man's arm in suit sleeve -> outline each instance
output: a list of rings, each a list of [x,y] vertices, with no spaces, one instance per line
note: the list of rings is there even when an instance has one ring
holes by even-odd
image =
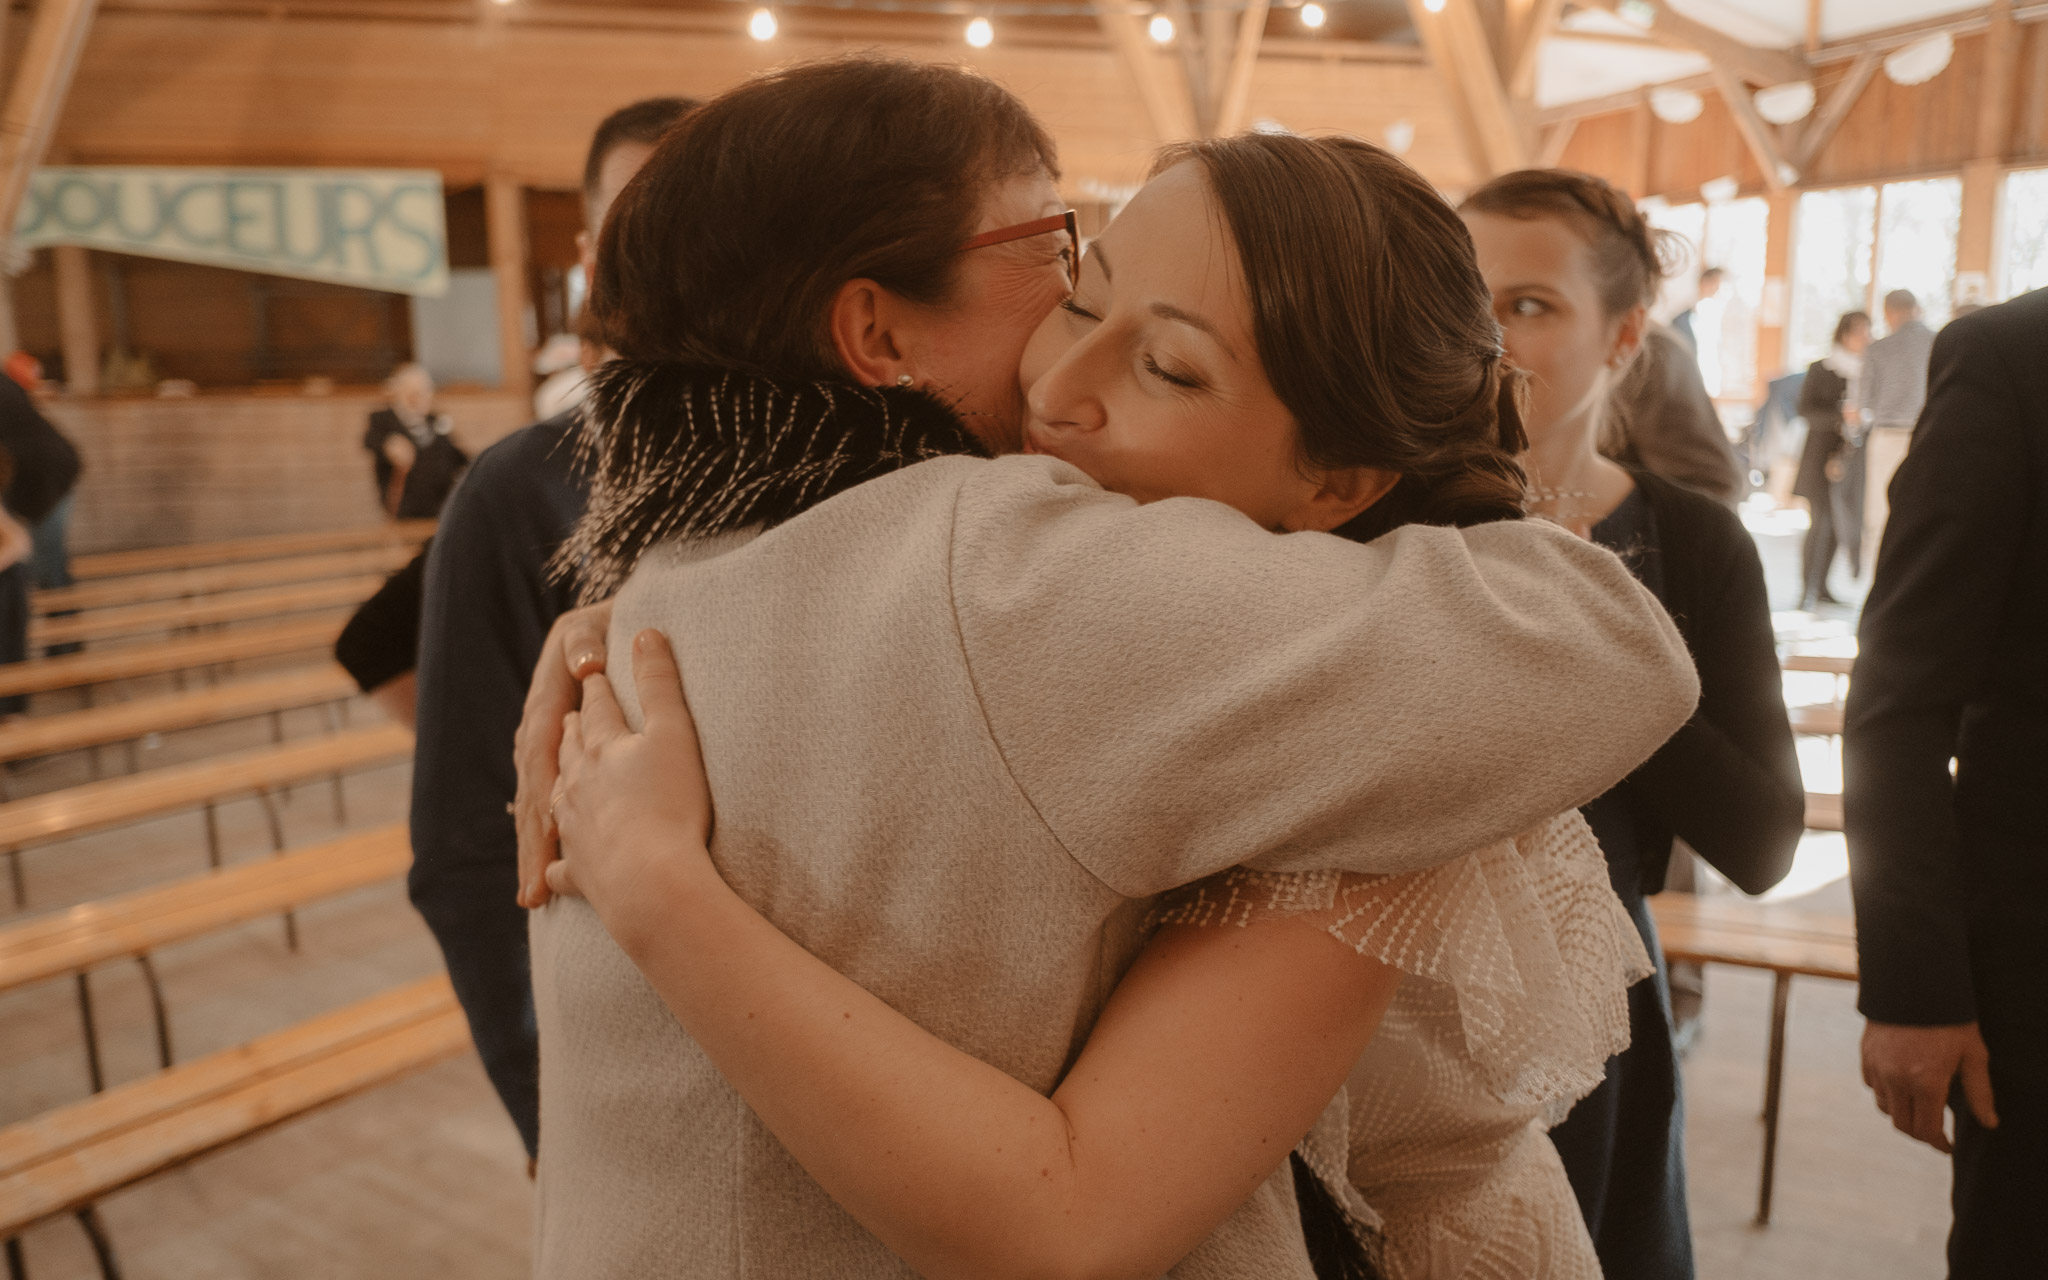
[[[2004,357],[1980,327],[1944,332],[1933,353],[1933,387],[1910,451],[1891,481],[1889,519],[1860,628],[1860,652],[1849,695],[1844,745],[1845,816],[1861,959],[1860,1011],[1875,1022],[1943,1026],[1974,1021],[1950,769],[1964,706],[1981,688],[1995,631],[2012,590],[2020,546],[2016,525],[2027,508],[2022,406]]]

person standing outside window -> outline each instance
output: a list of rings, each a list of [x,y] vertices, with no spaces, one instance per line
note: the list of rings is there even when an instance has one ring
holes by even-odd
[[[1931,390],[1908,453],[1890,483],[1891,512],[1859,631],[1860,653],[1848,696],[1844,741],[1844,812],[1859,947],[1863,1077],[1898,1130],[1953,1156],[1954,1222],[1948,1245],[1950,1274],[1960,1280],[2017,1280],[2048,1275],[2048,1241],[2041,1224],[2048,1198],[2048,762],[2048,362],[2048,289],[1952,322],[1933,343]],[[1954,1111],[1953,1138],[1944,1132],[1944,1110]]]

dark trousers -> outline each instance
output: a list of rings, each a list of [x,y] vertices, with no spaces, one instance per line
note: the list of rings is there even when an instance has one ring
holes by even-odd
[[[1631,1045],[1608,1062],[1605,1081],[1577,1104],[1551,1135],[1578,1199],[1605,1275],[1621,1280],[1692,1280],[1694,1270],[1683,1156],[1683,1112],[1665,976],[1660,961],[1659,972],[1629,989]],[[1662,956],[1646,903],[1638,894],[1628,905],[1652,957]]]
[[[1952,1280],[2037,1280],[2048,1275],[2048,1056],[2048,840],[1966,828],[1964,841],[1971,882],[1971,965],[1980,1027],[1990,1052],[1990,1072],[1999,1125],[1994,1131],[1978,1124],[1958,1095],[1952,1100],[1956,1128],[1953,1193],[1954,1222],[1948,1252]]]
[[[1826,496],[1809,502],[1810,524],[1803,546],[1803,578],[1802,603],[1811,602],[1828,594],[1828,576],[1838,548],[1833,492],[1836,486],[1830,484]]]
[[[0,572],[0,663],[19,663],[28,658],[28,635],[31,612],[29,592],[29,565],[25,560]],[[27,695],[10,695],[0,698],[0,715],[20,714],[27,709]]]
[[[1829,492],[1832,519],[1838,544],[1847,552],[1850,572],[1860,578],[1863,570],[1863,528],[1866,504],[1867,470],[1865,445],[1846,445],[1840,456],[1843,472],[1842,480],[1830,483]]]

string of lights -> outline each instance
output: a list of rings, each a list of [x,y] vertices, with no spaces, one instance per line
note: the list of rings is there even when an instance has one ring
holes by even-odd
[[[962,3],[958,0],[808,0],[788,8],[967,17],[961,36],[967,45],[981,50],[992,46],[997,38],[997,18],[1084,17],[1096,15],[1099,5],[1082,0],[992,0],[986,3]],[[1322,29],[1329,19],[1329,8],[1346,0],[1291,0],[1275,7],[1296,9],[1299,25],[1312,31]],[[751,38],[765,43],[776,38],[781,29],[775,8],[754,7],[745,26]],[[1158,45],[1171,45],[1178,34],[1173,19],[1163,12],[1153,11],[1147,15],[1141,7],[1139,16],[1146,16],[1146,34]],[[1247,7],[1242,0],[1214,0],[1210,3],[1190,5],[1192,12],[1215,11],[1240,13]],[[742,5],[755,0],[732,0]]]

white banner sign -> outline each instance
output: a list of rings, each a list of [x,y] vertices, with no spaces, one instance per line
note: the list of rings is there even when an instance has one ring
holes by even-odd
[[[25,248],[63,244],[428,296],[444,295],[448,279],[443,195],[438,172],[406,170],[232,169],[111,167],[44,167],[34,173],[15,226],[15,242]]]

